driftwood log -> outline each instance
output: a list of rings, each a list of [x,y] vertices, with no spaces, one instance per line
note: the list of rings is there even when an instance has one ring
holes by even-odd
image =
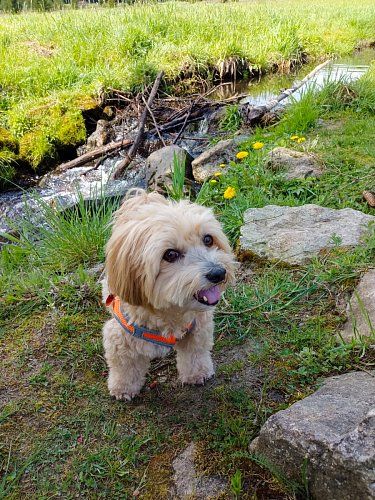
[[[260,121],[266,113],[268,113],[274,109],[279,103],[291,95],[300,88],[309,80],[314,76],[322,69],[329,64],[332,60],[328,60],[314,68],[313,70],[300,81],[296,83],[292,87],[281,92],[279,96],[269,101],[264,105],[254,107],[248,104],[245,104],[240,107],[240,111],[243,121],[246,125],[251,126],[255,125],[260,122]]]
[[[123,149],[133,144],[133,140],[124,140],[119,141],[110,143],[93,150],[82,155],[68,162],[61,164],[51,173],[56,174],[60,174],[70,169],[84,165],[103,156],[114,154]]]

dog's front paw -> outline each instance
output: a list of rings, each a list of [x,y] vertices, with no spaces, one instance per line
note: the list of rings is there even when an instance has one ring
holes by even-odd
[[[116,390],[110,390],[110,395],[116,398],[116,400],[131,401],[136,395],[137,394],[125,392],[119,392]]]
[[[113,385],[109,383],[108,386],[110,395],[116,398],[116,400],[130,401],[139,394],[141,387],[135,387],[127,384],[119,383]]]
[[[206,381],[213,377],[215,373],[213,369],[211,370],[203,370],[197,373],[192,374],[180,375],[180,380],[184,386],[186,384],[193,385],[203,385],[207,382]]]

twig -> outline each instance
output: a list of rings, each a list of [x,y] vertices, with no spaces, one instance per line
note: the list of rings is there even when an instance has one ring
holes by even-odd
[[[160,133],[155,117],[147,102],[144,97],[143,95],[142,98],[142,99],[152,119],[159,138],[163,144],[163,145],[165,148],[166,144],[163,138]]]
[[[144,109],[140,119],[138,133],[136,138],[127,154],[124,159],[120,162],[113,175],[113,179],[118,179],[122,177],[126,169],[134,158],[137,151],[142,141],[144,132],[145,124],[149,107],[151,107],[153,101],[157,93],[159,86],[164,74],[164,71],[161,71],[158,75],[155,81],[148,99],[147,104],[148,106]]]
[[[174,143],[175,145],[180,138],[186,126],[188,118],[189,118],[196,103],[197,102],[193,102],[190,106],[187,113],[186,114],[185,119],[180,130],[177,135],[173,141],[173,145]]]

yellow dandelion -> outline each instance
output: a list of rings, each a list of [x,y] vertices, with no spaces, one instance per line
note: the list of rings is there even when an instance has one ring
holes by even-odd
[[[212,179],[209,181],[210,185],[214,185],[218,183],[218,181],[214,179]]]
[[[249,153],[245,151],[241,151],[237,153],[236,156],[237,159],[242,159],[247,157]]]
[[[227,165],[223,163],[219,165],[219,167],[223,168]]]
[[[294,135],[289,138],[293,141],[297,141],[299,138],[299,136],[298,135]]]
[[[218,177],[222,175],[222,172],[217,172],[213,175],[216,177]]]
[[[231,199],[235,197],[236,195],[236,191],[234,187],[230,186],[228,186],[223,195],[225,199]]]
[[[305,141],[306,140],[305,137],[300,137],[297,139],[297,143],[301,143]]]
[[[263,148],[264,147],[264,143],[258,141],[254,143],[252,147],[253,147],[254,150],[258,150]]]

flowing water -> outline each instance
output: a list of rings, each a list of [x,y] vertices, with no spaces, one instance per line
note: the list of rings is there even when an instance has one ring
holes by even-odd
[[[122,194],[132,187],[143,187],[143,170],[142,165],[128,171],[124,179],[117,181],[111,181],[110,176],[116,165],[122,159],[119,155],[105,160],[95,171],[90,164],[69,170],[62,174],[55,176],[49,174],[42,179],[38,188],[25,191],[11,191],[4,193],[0,193],[0,232],[5,232],[9,230],[9,220],[15,221],[21,217],[30,217],[37,223],[40,218],[40,199],[44,203],[64,209],[77,204],[78,192],[86,200],[94,199],[104,193],[108,196],[117,196]],[[246,94],[241,103],[248,103],[253,106],[259,106],[278,96],[282,90],[290,88],[305,77],[315,66],[306,65],[294,74],[284,75],[273,74],[265,76],[260,81],[244,82],[235,82],[221,86],[211,98],[222,99],[236,95]],[[333,62],[325,67],[293,94],[293,99],[299,99],[308,88],[321,88],[329,82],[338,81],[352,82],[365,74],[375,57],[375,49],[366,49],[357,52],[352,55]],[[190,150],[193,156],[196,152],[192,149],[197,145],[197,141],[191,140],[180,145]],[[201,123],[196,133],[196,138],[207,133],[207,123]],[[29,208],[25,211],[25,199]],[[117,132],[122,135],[122,128]]]

